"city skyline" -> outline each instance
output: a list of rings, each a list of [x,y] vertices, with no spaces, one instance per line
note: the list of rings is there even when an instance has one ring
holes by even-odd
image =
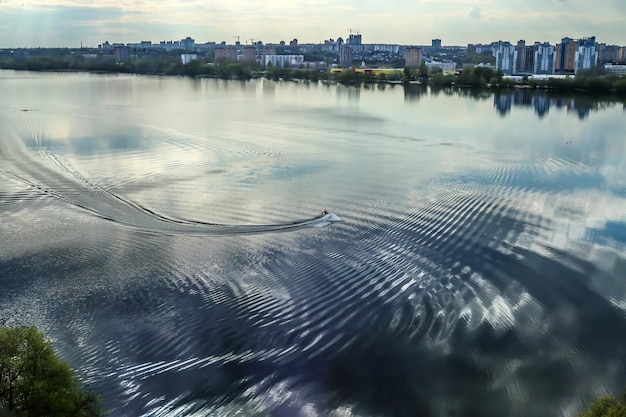
[[[583,0],[528,0],[503,3],[492,0],[436,0],[398,1],[388,4],[370,0],[311,1],[305,0],[287,2],[282,0],[253,1],[245,0],[214,0],[208,3],[199,0],[107,2],[97,3],[90,0],[0,0],[0,47],[61,47],[96,46],[106,40],[113,42],[129,42],[169,40],[192,36],[199,43],[224,41],[234,43],[238,35],[243,44],[253,39],[269,43],[296,38],[302,43],[319,43],[328,38],[347,37],[349,28],[357,28],[363,35],[363,43],[430,44],[431,38],[441,38],[443,45],[465,45],[469,43],[489,43],[499,39],[515,41],[519,39],[555,43],[565,36],[576,38],[595,35],[601,43],[626,45],[626,1],[611,0],[595,3]]]

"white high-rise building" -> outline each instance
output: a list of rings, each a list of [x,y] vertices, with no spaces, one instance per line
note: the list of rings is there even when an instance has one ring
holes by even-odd
[[[541,43],[537,42],[534,46],[535,59],[534,62],[534,74],[555,74],[556,56],[556,50],[555,46],[551,45],[547,42]]]
[[[443,72],[448,72],[457,70],[456,69],[456,63],[454,62],[447,62],[431,61],[425,63],[426,67],[430,70],[437,67],[442,69]]]
[[[283,68],[287,67],[294,68],[298,68],[302,66],[304,62],[304,55],[264,55],[263,57],[265,66],[271,65],[277,67]]]
[[[591,36],[593,37],[579,39],[578,44],[575,55],[575,72],[591,68],[597,65],[598,61],[598,54],[595,36]]]
[[[186,65],[190,63],[190,62],[198,59],[197,54],[181,54],[181,61],[183,65]]]
[[[508,42],[499,41],[493,44],[493,55],[496,59],[496,69],[501,71],[505,74],[511,75],[515,73],[515,65],[517,58],[517,52],[515,46]]]

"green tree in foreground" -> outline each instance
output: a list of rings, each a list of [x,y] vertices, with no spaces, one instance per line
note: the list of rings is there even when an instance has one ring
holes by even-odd
[[[103,416],[97,396],[82,389],[72,369],[56,355],[50,342],[35,327],[16,327],[14,328],[0,328],[0,415],[7,415],[15,417],[42,416],[50,417],[63,416],[72,417]]]
[[[592,403],[588,411],[580,415],[579,417],[626,417],[626,394],[625,394],[622,400],[612,397],[603,397],[599,398]]]

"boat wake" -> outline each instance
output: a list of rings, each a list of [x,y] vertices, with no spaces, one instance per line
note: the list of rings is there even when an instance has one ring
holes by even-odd
[[[43,194],[60,200],[100,218],[147,233],[197,235],[255,234],[272,232],[289,231],[312,227],[320,228],[342,220],[339,216],[331,213],[324,213],[316,217],[271,224],[224,224],[201,221],[180,219],[164,215],[123,197],[92,182],[59,156],[50,153],[30,129],[35,147],[34,151],[27,146],[17,129],[3,128],[2,137],[0,141],[0,158],[3,162],[0,170],[3,174],[32,188]]]

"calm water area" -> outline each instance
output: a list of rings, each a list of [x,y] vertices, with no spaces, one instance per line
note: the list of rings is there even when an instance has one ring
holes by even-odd
[[[619,394],[626,385],[626,113],[624,103],[584,96],[556,96],[525,91],[438,90],[412,85],[358,87],[264,80],[236,81],[115,75],[37,73],[0,71],[0,326],[34,325],[43,330],[85,383],[102,395],[111,416],[464,416],[574,416],[600,394]],[[319,214],[324,208],[343,219],[328,223]]]

